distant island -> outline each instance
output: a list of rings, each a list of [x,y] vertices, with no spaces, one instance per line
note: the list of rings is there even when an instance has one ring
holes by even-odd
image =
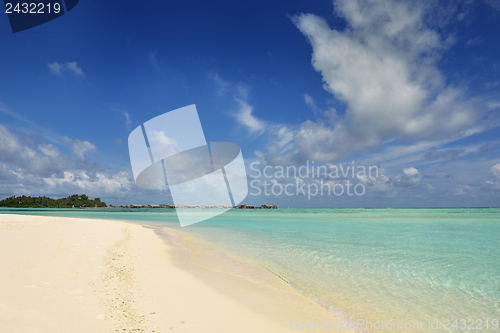
[[[175,205],[169,204],[163,205],[151,204],[147,205],[133,204],[128,205],[121,205],[117,207],[112,207],[115,208],[167,208],[171,209],[178,208],[188,208],[192,209],[195,208],[208,209],[212,208],[223,209],[227,209],[231,208],[236,209],[278,209],[277,205],[272,205],[264,204],[259,207],[259,206],[250,205],[242,204],[233,207],[229,205],[222,205],[218,206],[208,205],[197,206],[193,205]]]
[[[19,196],[13,196],[0,201],[0,207],[32,208],[101,208],[107,206],[105,202],[102,202],[100,198],[90,199],[87,195],[83,194],[81,195],[75,194],[65,198],[57,199],[53,199],[45,196],[41,197]]]
[[[222,205],[218,206],[208,205],[197,206],[193,205],[152,204],[146,205],[135,204],[115,206],[109,205],[109,206],[99,198],[91,199],[85,194],[75,194],[65,198],[57,199],[53,199],[45,196],[41,197],[19,196],[12,196],[0,201],[0,207],[27,208],[167,208],[171,209],[178,208],[195,208],[208,209],[212,208],[225,209],[276,209],[278,208],[274,203],[273,205],[265,204],[258,206],[242,204],[233,207],[229,205]]]

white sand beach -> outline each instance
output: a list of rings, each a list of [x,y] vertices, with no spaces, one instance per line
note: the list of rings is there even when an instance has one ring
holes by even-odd
[[[45,217],[2,214],[0,218],[0,261],[2,265],[0,272],[0,332],[16,333],[103,332],[292,332],[290,321],[304,322],[321,321],[325,319],[336,321],[335,317],[316,303],[301,295],[271,272],[264,281],[246,278],[229,272],[199,264],[204,260],[200,256],[194,261],[190,260],[192,253],[185,247],[172,240],[179,235],[171,234],[172,239],[161,237],[152,229],[136,224],[117,221],[54,217]]]

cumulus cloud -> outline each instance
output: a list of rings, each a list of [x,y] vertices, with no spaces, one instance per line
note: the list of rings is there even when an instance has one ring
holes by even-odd
[[[72,148],[73,152],[80,160],[85,160],[87,154],[90,153],[97,153],[97,148],[94,144],[87,141],[82,141],[78,139],[77,139],[73,141]]]
[[[419,173],[417,169],[413,167],[409,167],[411,168],[403,168],[403,173],[407,176],[412,177],[418,175],[419,175]]]
[[[471,186],[465,184],[463,185],[457,185],[453,194],[457,196],[463,196],[467,195],[470,196],[472,191],[473,190]]]
[[[319,121],[323,121],[329,124],[333,125],[338,118],[336,109],[332,107],[326,110],[323,110],[316,105],[316,102],[310,95],[306,94],[304,96],[304,100],[306,104],[313,112],[316,117],[319,117]]]
[[[41,152],[47,156],[52,157],[57,157],[61,154],[60,153],[59,149],[51,144],[40,144],[39,143],[38,148]]]
[[[174,155],[180,152],[179,144],[174,137],[169,136],[163,131],[154,130],[149,132],[148,133],[148,139],[151,147],[155,147],[153,148],[156,149],[156,155],[159,156],[165,157]]]
[[[21,137],[10,130],[5,126],[0,124],[0,163],[3,163],[11,169],[25,170],[22,172],[45,177],[49,175],[62,173],[62,171],[69,168],[71,169],[80,168],[85,166],[86,154],[93,152],[96,153],[97,149],[95,145],[87,141],[73,140],[66,138],[66,142],[70,147],[73,152],[78,158],[72,158],[67,154],[61,153],[60,148],[51,143],[36,143],[31,141],[30,136]]]
[[[493,175],[499,178],[500,178],[500,163],[499,163],[495,165],[490,168],[489,172]]]
[[[41,145],[37,148],[44,154],[39,154],[34,146],[28,146],[15,134],[6,127],[0,124],[0,163],[4,163],[5,166],[12,165],[16,165],[22,169],[25,169],[38,174],[46,174],[51,169],[57,169],[59,164],[61,165],[57,149],[50,145]]]
[[[335,109],[321,110],[310,95],[304,95],[304,101],[318,118],[305,121],[295,133],[293,141],[296,149],[291,149],[288,158],[292,160],[330,162],[345,158],[354,153],[378,149],[391,140],[413,143],[428,142],[450,142],[484,130],[491,127],[482,120],[489,108],[474,99],[466,99],[463,89],[446,83],[446,78],[437,67],[437,62],[453,43],[453,39],[440,33],[427,23],[433,9],[429,2],[412,2],[396,0],[336,0],[335,5],[336,14],[345,19],[347,26],[343,31],[331,29],[323,18],[310,14],[300,14],[291,19],[312,47],[312,66],[322,77],[324,89],[346,105],[345,113],[339,115]]]
[[[60,64],[56,62],[53,63],[49,63],[48,66],[50,70],[51,74],[60,76],[62,73],[63,65]]]
[[[51,74],[54,75],[58,76],[62,78],[65,72],[72,74],[76,77],[85,77],[85,74],[80,66],[79,68],[78,65],[76,61],[72,61],[74,62],[67,62],[63,64],[58,62],[50,63],[46,64],[49,68]]]
[[[394,183],[396,186],[403,187],[411,187],[420,185],[421,180],[422,176],[417,169],[413,167],[408,167],[410,168],[403,168],[403,174],[397,175],[394,178]]]
[[[12,133],[4,126],[0,124],[0,148],[3,156],[19,152],[21,148],[20,144],[16,136]]]
[[[80,67],[79,68],[77,62],[73,61],[74,62],[67,62],[66,65],[66,69],[74,75],[78,77],[84,77],[85,75]]]
[[[332,148],[325,139],[339,143],[351,142],[351,149],[356,151],[378,147],[386,138],[419,139],[455,135],[475,122],[484,111],[461,99],[463,92],[458,88],[445,85],[443,76],[437,68],[436,63],[449,42],[425,24],[424,17],[428,8],[422,3],[370,0],[339,1],[335,3],[336,12],[347,20],[348,26],[343,32],[330,29],[323,18],[309,14],[298,15],[292,20],[308,40],[313,48],[312,63],[315,70],[321,73],[324,83],[323,87],[338,99],[347,103],[346,116],[332,129],[316,123],[304,123],[304,131],[298,133],[309,145],[311,140],[321,148]],[[316,129],[324,134],[321,138],[303,136]]]
[[[40,142],[33,142],[32,139],[40,140],[44,137],[28,135],[20,135],[18,131],[0,124],[0,198],[14,195],[45,195],[60,197],[75,193],[84,193],[92,197],[113,198],[121,203],[130,195],[131,191],[139,192],[144,199],[150,197],[151,201],[155,202],[151,192],[143,192],[134,185],[134,181],[127,171],[86,162],[86,156],[90,153],[97,153],[97,148],[94,144],[87,141],[69,139],[61,140],[66,145],[58,145],[54,143]],[[75,154],[79,158],[74,158]]]
[[[133,182],[129,178],[128,174],[124,171],[114,174],[109,177],[102,173],[96,173],[95,177],[92,178],[88,176],[86,171],[74,172],[65,171],[62,177],[57,177],[55,176],[44,178],[43,179],[48,186],[52,188],[52,190],[57,189],[66,191],[72,189],[75,191],[84,191],[87,193],[94,193],[98,195],[113,193],[123,190],[128,191],[131,187]]]
[[[491,180],[487,180],[486,183],[487,187],[492,190],[496,191],[500,190],[500,163],[493,165],[489,170],[489,172],[491,176]]]

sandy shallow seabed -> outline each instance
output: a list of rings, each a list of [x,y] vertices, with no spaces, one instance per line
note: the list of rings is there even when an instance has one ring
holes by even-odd
[[[335,317],[317,304],[299,294],[273,274],[258,273],[258,278],[243,278],[229,269],[214,269],[214,263],[202,265],[204,256],[195,253],[197,265],[190,260],[192,254],[174,239],[179,236],[169,231],[168,237],[159,237],[156,231],[136,224],[116,221],[0,214],[0,333],[117,332],[291,332],[290,319],[304,322],[328,319],[336,321]]]

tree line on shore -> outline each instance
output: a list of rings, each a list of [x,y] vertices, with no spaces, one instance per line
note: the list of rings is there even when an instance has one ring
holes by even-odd
[[[277,205],[272,205],[264,204],[260,206],[241,204],[234,207],[226,205],[219,206],[205,205],[202,206],[186,205],[181,206],[168,204],[169,205],[156,205],[158,204],[142,205],[134,204],[115,207],[109,206],[99,198],[91,199],[85,194],[75,194],[66,198],[54,199],[44,196],[40,197],[20,196],[15,197],[15,195],[0,201],[0,207],[27,208],[107,208],[172,208],[223,208],[246,209],[277,209]]]
[[[66,198],[54,199],[45,196],[41,197],[19,196],[12,196],[0,201],[0,207],[32,208],[72,208],[77,207],[82,208],[107,207],[106,203],[102,202],[100,198],[90,199],[86,194],[78,195],[77,193]]]

